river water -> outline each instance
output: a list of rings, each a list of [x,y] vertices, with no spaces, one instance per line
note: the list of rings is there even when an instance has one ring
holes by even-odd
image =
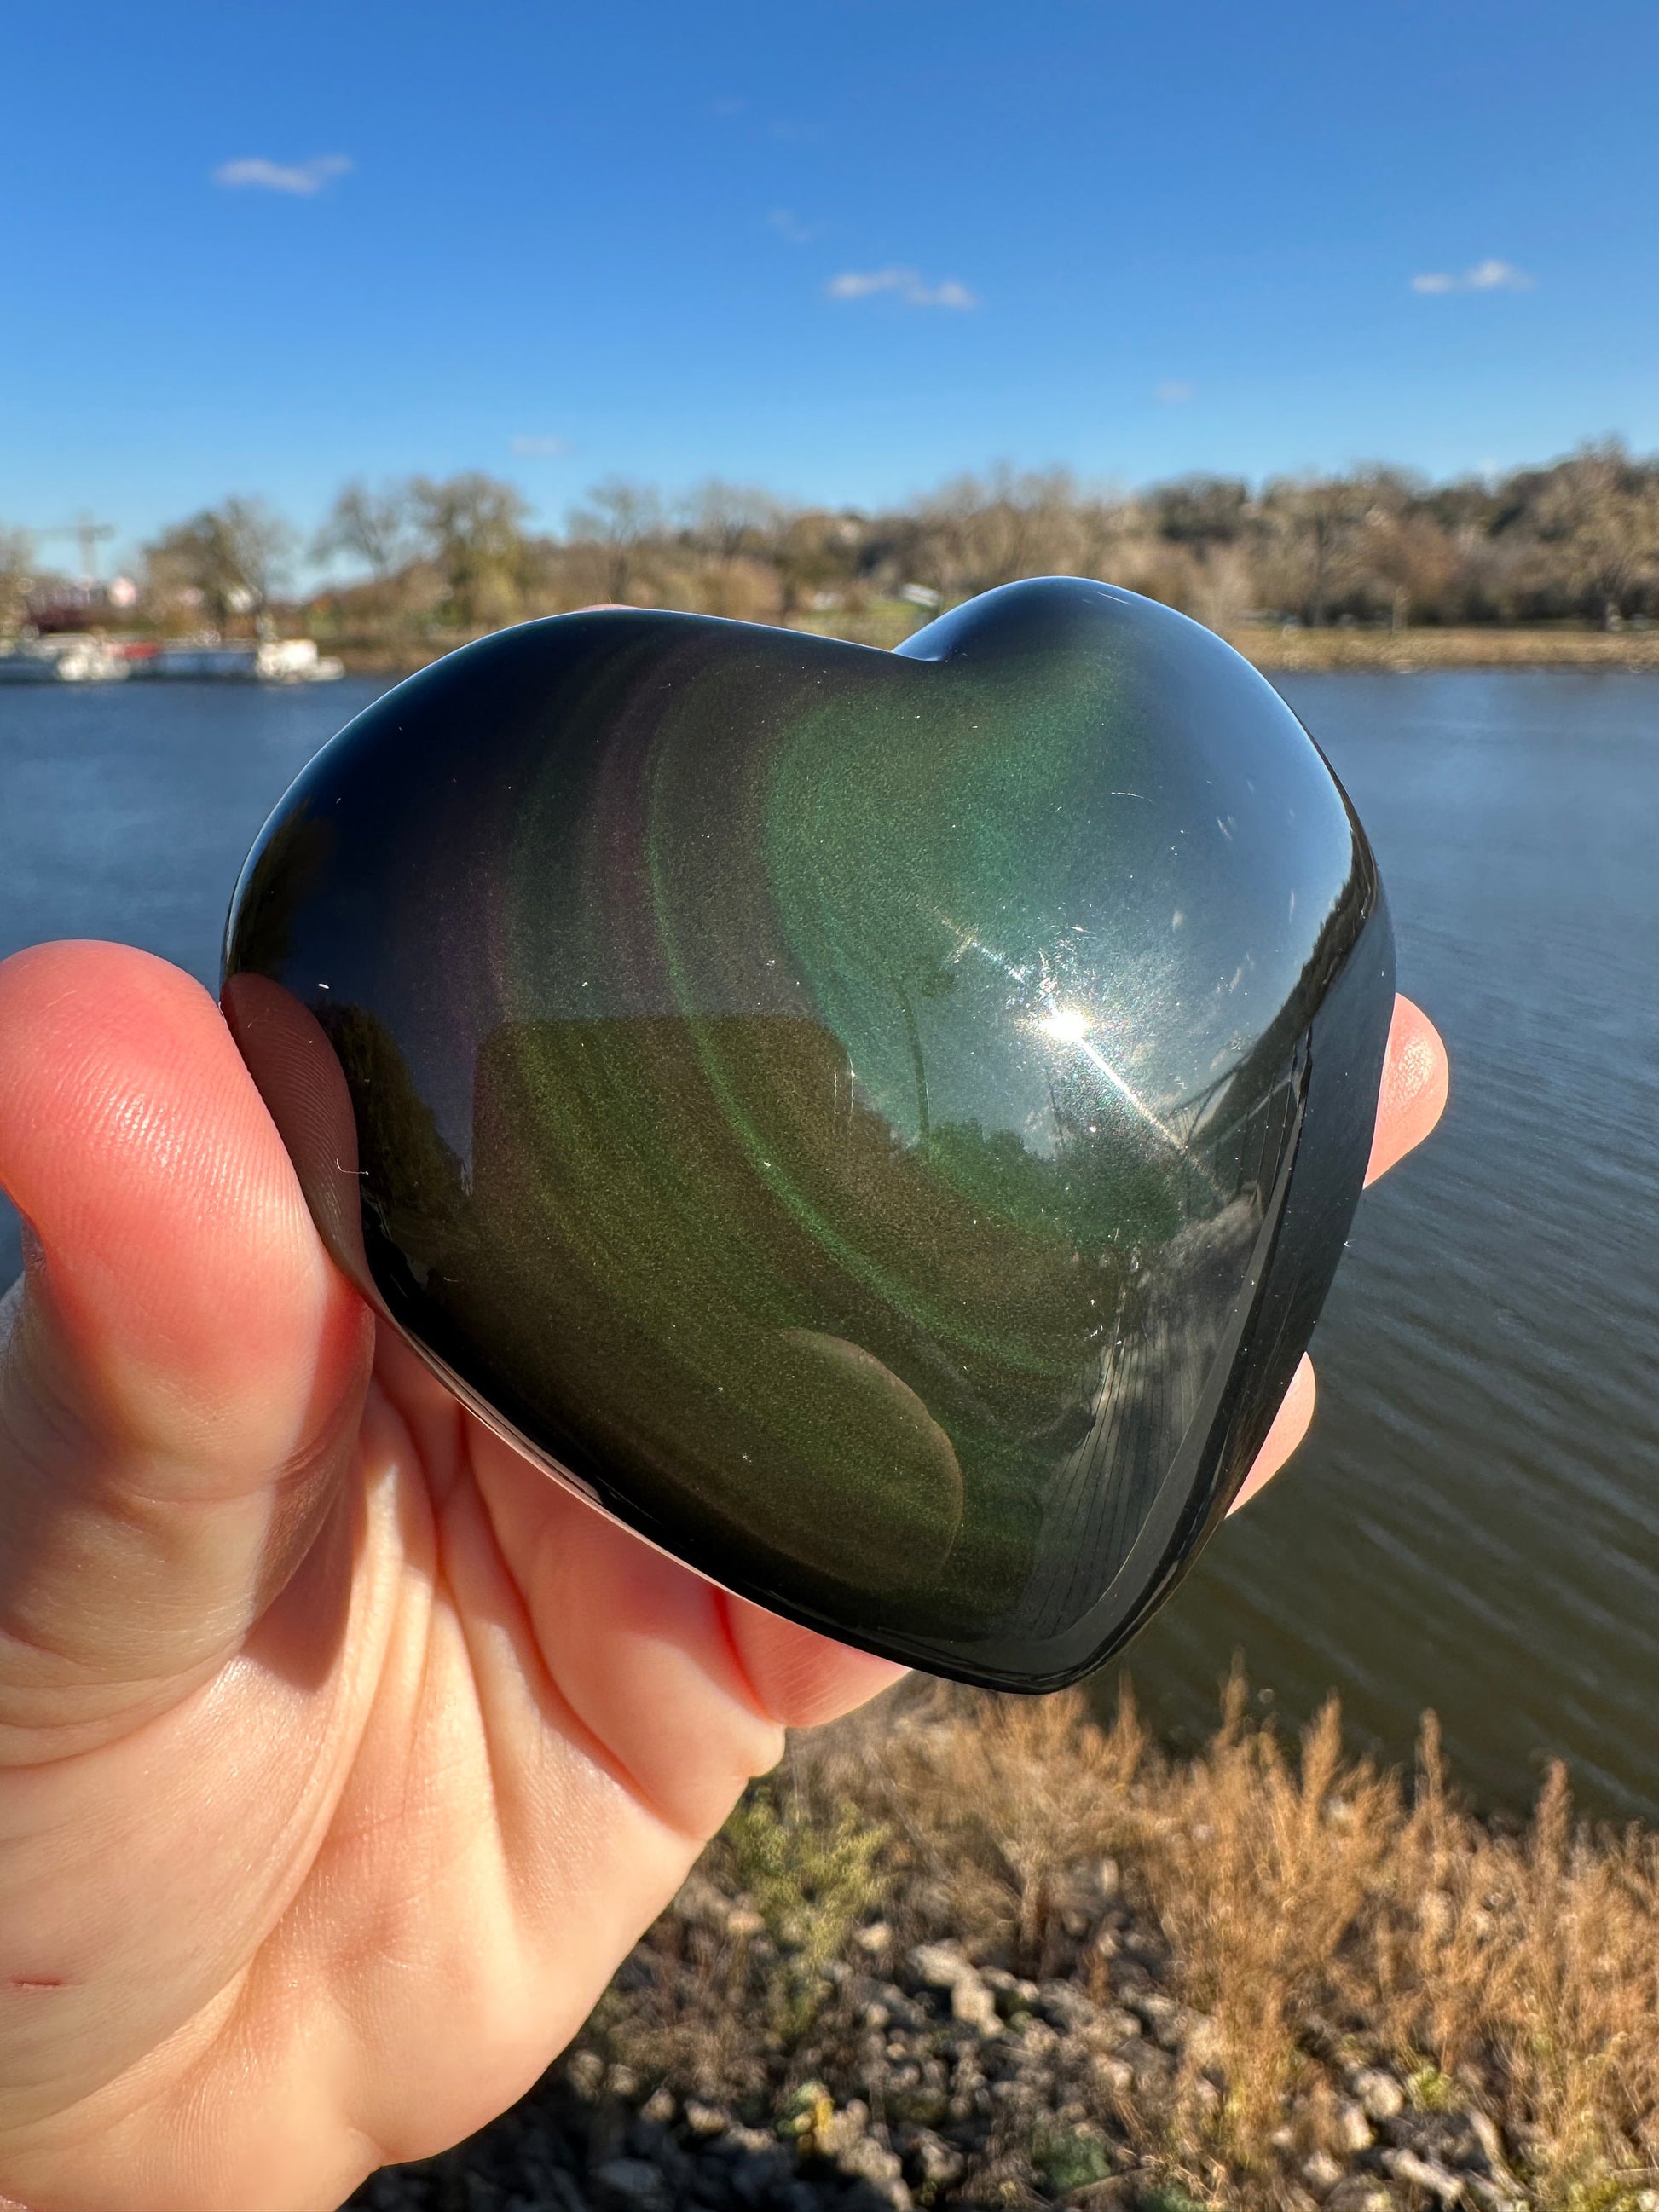
[[[1367,1197],[1315,1346],[1321,1401],[1313,1438],[1280,1482],[1226,1529],[1132,1657],[1142,1704],[1176,1736],[1205,1730],[1234,1650],[1281,1712],[1300,1716],[1338,1688],[1357,1740],[1406,1757],[1422,1708],[1437,1708],[1459,1774],[1480,1799],[1514,1805],[1531,1796],[1546,1756],[1566,1756],[1582,1802],[1597,1812],[1659,1818],[1659,678],[1562,671],[1285,678],[1284,693],[1328,750],[1368,823],[1394,902],[1401,986],[1434,1013],[1455,1060],[1452,1107],[1431,1144]],[[0,954],[57,934],[122,937],[213,981],[226,896],[247,842],[295,770],[378,687],[354,681],[308,691],[204,687],[0,691]],[[0,1280],[16,1267],[15,1224],[0,1218]]]

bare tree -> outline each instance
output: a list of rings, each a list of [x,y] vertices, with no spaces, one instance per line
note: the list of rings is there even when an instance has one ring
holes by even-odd
[[[1255,579],[1251,562],[1243,545],[1220,539],[1209,539],[1191,553],[1190,611],[1209,628],[1224,634],[1236,628],[1253,603]]]
[[[528,505],[513,485],[473,471],[439,481],[420,476],[411,479],[408,492],[410,511],[424,550],[443,578],[450,613],[458,626],[471,629],[485,629],[513,619],[521,602],[526,552],[523,526]]]
[[[387,483],[376,491],[357,478],[343,487],[313,543],[313,558],[324,563],[340,555],[362,562],[376,583],[384,586],[421,554],[421,526],[410,483]]]
[[[1079,573],[1090,536],[1088,513],[1068,472],[1060,470],[1018,473],[1005,464],[994,470],[987,480],[967,476],[955,479],[921,505],[911,530],[898,534],[907,547],[914,579],[938,592],[941,603],[948,605],[969,593],[1040,574]]]
[[[1128,493],[1082,489],[1063,471],[1019,471],[1009,466],[956,479],[907,509],[872,516],[788,509],[760,489],[710,479],[667,512],[654,489],[617,477],[593,487],[561,539],[526,537],[524,504],[512,487],[477,474],[371,489],[358,481],[343,487],[315,542],[319,556],[344,554],[367,571],[367,580],[342,586],[330,619],[358,619],[422,605],[470,629],[602,597],[644,599],[759,620],[794,620],[808,611],[890,632],[893,612],[870,605],[896,595],[948,605],[1001,583],[1050,572],[1095,575],[1144,592],[1231,630],[1258,606],[1297,612],[1316,625],[1358,616],[1407,623],[1551,620],[1589,608],[1608,626],[1640,610],[1659,611],[1659,459],[1638,459],[1609,442],[1547,465],[1434,485],[1379,464],[1335,477],[1279,479],[1257,492],[1241,479],[1203,475]],[[232,501],[181,526],[151,549],[152,577],[180,585],[219,611],[267,599],[286,547],[260,563],[254,502]]]
[[[1203,549],[1214,544],[1233,545],[1248,535],[1253,512],[1248,486],[1239,479],[1196,474],[1155,487],[1145,497],[1144,505],[1160,534],[1172,542]]]
[[[1382,598],[1388,607],[1390,632],[1404,629],[1415,608],[1430,605],[1443,590],[1458,562],[1454,542],[1428,516],[1378,504],[1366,513],[1352,549],[1354,572],[1367,596]]]
[[[286,581],[297,539],[292,526],[260,499],[233,496],[166,531],[145,549],[145,565],[152,589],[161,599],[180,598],[201,605],[221,627],[234,615],[252,615],[259,628],[266,627],[271,599]]]
[[[614,603],[627,604],[641,549],[662,533],[665,519],[660,496],[653,489],[613,477],[592,488],[587,494],[588,507],[573,512],[567,520],[569,536],[599,546],[605,557],[605,595]]]
[[[1346,478],[1280,479],[1269,486],[1262,502],[1271,542],[1269,561],[1281,600],[1292,605],[1316,628],[1328,623],[1334,600],[1352,580],[1351,556],[1355,532],[1371,502],[1365,487]]]
[[[1605,630],[1618,628],[1632,591],[1659,567],[1659,487],[1651,472],[1637,465],[1619,441],[1587,446],[1552,472],[1553,480],[1538,505],[1541,535],[1557,546],[1574,584],[1595,597]]]
[[[28,592],[33,580],[33,543],[28,532],[0,525],[0,630],[12,629],[21,625],[27,613]]]
[[[692,533],[698,542],[716,557],[727,564],[773,538],[787,519],[781,502],[763,489],[731,484],[720,479],[709,479],[695,490],[688,503]]]
[[[922,504],[917,517],[909,564],[916,571],[913,579],[939,594],[939,604],[948,608],[969,594],[974,563],[975,523],[985,501],[982,488],[975,478],[965,475],[947,483]]]
[[[781,526],[774,541],[772,557],[779,574],[781,611],[786,619],[811,599],[839,600],[857,586],[866,539],[866,524],[859,515],[819,510],[794,514]]]
[[[969,532],[975,588],[981,590],[1030,576],[1075,571],[1080,553],[1079,502],[1074,482],[1067,471],[1060,469],[1018,473],[1004,465],[993,471]]]

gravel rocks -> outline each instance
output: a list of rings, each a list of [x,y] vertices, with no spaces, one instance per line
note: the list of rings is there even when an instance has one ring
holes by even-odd
[[[960,1978],[975,1972],[958,1943],[951,1942],[919,1944],[910,1951],[906,1963],[915,1981],[924,1988],[950,1990]]]
[[[727,1896],[702,1874],[635,1953],[574,2049],[498,2125],[443,2158],[376,2175],[352,2201],[360,2212],[933,2212],[933,2208],[1071,2208],[1071,2212],[1154,2212],[1204,2203],[1158,2153],[1178,2113],[1190,2143],[1219,2124],[1230,2094],[1227,2040],[1218,2022],[1182,2000],[1176,1966],[1157,1929],[1137,1923],[1117,1870],[1094,1861],[1066,1882],[1039,1954],[941,1937],[934,1908],[902,1894],[885,1899],[886,1917],[842,1927],[832,1954],[809,1962],[767,1897]],[[1433,2069],[1403,2078],[1388,2064],[1359,2063],[1349,2033],[1316,2021],[1304,2039],[1304,2090],[1263,2148],[1274,2164],[1268,2201],[1287,2212],[1528,2212],[1498,2129]]]
[[[1462,2204],[1465,2196],[1465,2179],[1433,2159],[1423,2157],[1408,2149],[1386,2150],[1382,2155],[1385,2170],[1396,2179],[1425,2191],[1446,2206]]]
[[[1395,2212],[1396,2201],[1387,2186],[1378,2179],[1368,2174],[1356,2174],[1344,2178],[1324,2199],[1325,2212]]]
[[[1402,2112],[1406,2102],[1405,2090],[1392,2075],[1378,2069],[1363,2068],[1353,2073],[1350,2087],[1367,2118],[1380,2122],[1390,2119]]]
[[[1332,2130],[1334,2148],[1351,2156],[1370,2148],[1375,2138],[1370,2119],[1363,2106],[1357,2101],[1346,2100],[1338,2106],[1334,2119]]]
[[[1124,2004],[1101,2003],[1073,1983],[1018,1984],[1000,1968],[981,1972],[957,1946],[923,1945],[903,1956],[901,1983],[883,1985],[856,1972],[841,1983],[835,2033],[823,2029],[811,2075],[744,2107],[673,2092],[667,2083],[586,2046],[571,2054],[497,2127],[445,2158],[376,2175],[352,2201],[363,2212],[928,2212],[928,2207],[1065,2203],[1077,2212],[1145,2212],[1194,2200],[1164,2191],[1155,2163],[1142,2168],[1135,2142],[1214,2024],[1160,1993],[1137,1988]],[[1318,2141],[1287,2124],[1273,2139],[1283,2163],[1278,2202],[1297,2212],[1528,2212],[1498,2130],[1477,2110],[1419,2111],[1385,2067],[1349,2072],[1348,2095],[1326,2103]],[[1011,2008],[963,2020],[956,1997],[967,1986]],[[878,2032],[863,2025],[872,2008],[890,2015]],[[843,2057],[826,2064],[844,2021]]]
[[[957,1945],[951,1942],[919,1945],[909,1954],[909,1970],[925,1987],[947,1991],[952,2018],[983,2035],[996,2034],[1001,2021],[994,1993]]]
[[[1304,2180],[1316,2197],[1321,2198],[1328,2197],[1344,2179],[1344,2168],[1328,2151],[1317,2149],[1304,2161],[1301,2171]]]
[[[661,2166],[643,2159],[621,2158],[605,2161],[593,2170],[590,2182],[592,2201],[600,2212],[672,2212],[675,2192]]]
[[[933,2130],[923,2128],[908,2131],[906,2161],[916,2180],[934,2197],[960,2178],[965,2163],[962,2152]]]

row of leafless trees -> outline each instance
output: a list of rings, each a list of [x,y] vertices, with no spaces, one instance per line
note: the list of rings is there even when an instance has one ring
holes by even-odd
[[[263,501],[234,497],[166,531],[146,550],[143,612],[166,627],[258,622],[292,598],[300,556],[341,580],[302,602],[313,627],[368,640],[471,633],[527,616],[606,599],[678,606],[761,620],[854,620],[882,600],[943,605],[1020,576],[1064,572],[1097,575],[1151,593],[1223,629],[1260,620],[1461,624],[1586,621],[1609,628],[1659,611],[1659,457],[1640,459],[1611,441],[1508,476],[1436,483],[1382,465],[1328,477],[1278,478],[1258,489],[1224,477],[1193,477],[1129,494],[1086,489],[1063,471],[963,477],[906,509],[872,514],[795,507],[760,490],[712,481],[678,502],[620,478],[597,485],[556,535],[533,531],[519,491],[482,473],[345,487],[310,545]],[[27,564],[27,544],[0,531],[0,600]]]

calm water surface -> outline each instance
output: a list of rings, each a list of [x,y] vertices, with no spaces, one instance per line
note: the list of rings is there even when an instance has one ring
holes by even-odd
[[[1455,1087],[1446,1123],[1425,1152],[1367,1197],[1315,1348],[1322,1389],[1315,1435],[1289,1474],[1224,1534],[1133,1658],[1142,1700],[1176,1733],[1205,1729],[1234,1650],[1285,1712],[1305,1713],[1335,1686],[1359,1737],[1407,1755],[1421,1708],[1437,1708],[1462,1777],[1486,1797],[1513,1803],[1531,1794],[1544,1756],[1565,1753],[1583,1800],[1599,1811],[1659,1815],[1659,678],[1565,672],[1285,679],[1282,688],[1337,764],[1370,830],[1394,900],[1403,988],[1432,1011],[1453,1051]],[[0,694],[0,954],[56,934],[123,937],[169,957],[211,983],[228,887],[253,832],[297,767],[378,687],[353,683],[314,690],[9,690]],[[0,1279],[15,1267],[15,1225],[0,1225]]]

